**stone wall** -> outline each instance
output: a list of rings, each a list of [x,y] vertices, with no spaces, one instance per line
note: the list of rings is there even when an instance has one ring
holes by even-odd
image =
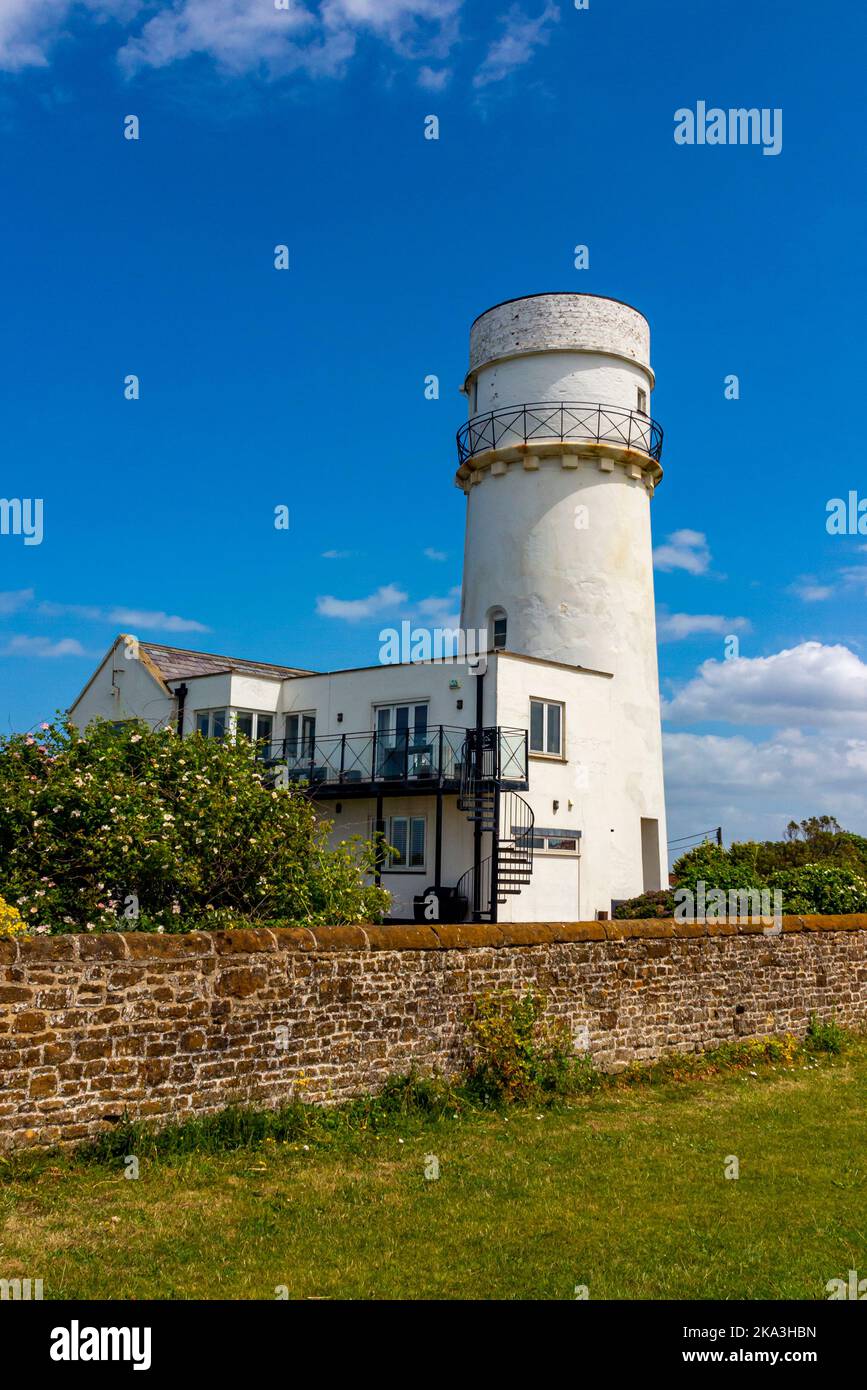
[[[0,1147],[80,1141],[99,1133],[124,1113],[162,1123],[216,1110],[234,1102],[270,1107],[295,1096],[318,1102],[334,1101],[376,1088],[388,1075],[418,1067],[459,1070],[471,997],[491,988],[540,989],[604,1069],[772,1032],[803,1035],[811,1013],[857,1028],[867,1024],[867,916],[838,918],[786,918],[782,935],[766,935],[760,926],[634,922],[447,927],[439,926],[250,930],[173,936],[144,934],[50,937],[0,942]]]

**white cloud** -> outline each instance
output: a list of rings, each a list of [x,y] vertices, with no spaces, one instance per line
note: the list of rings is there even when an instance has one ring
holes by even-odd
[[[435,561],[442,562],[446,561],[448,557],[446,552],[435,549],[431,547],[427,547],[423,552],[426,558]]]
[[[418,78],[419,85],[429,91],[441,91],[447,86],[452,74],[450,69],[441,69],[437,70],[425,65],[419,69]]]
[[[98,622],[114,626],[138,628],[170,632],[209,632],[209,628],[196,620],[188,619],[166,613],[160,610],[138,610],[122,606],[116,606],[105,608],[89,605],[60,604],[46,601],[39,605],[39,612],[47,616],[71,616],[88,621]]]
[[[789,820],[824,813],[835,815],[845,828],[867,833],[867,739],[825,733],[810,736],[789,729],[759,742],[740,735],[726,736],[668,733],[664,739],[668,831],[671,839],[702,832],[721,823],[726,839],[780,839]]]
[[[661,612],[657,619],[657,630],[660,640],[680,640],[697,635],[717,635],[726,636],[734,633],[751,631],[751,623],[744,617],[728,618],[722,615],[673,613]]]
[[[725,661],[709,660],[701,665],[696,675],[664,707],[665,720],[683,725],[712,721],[784,728],[799,726],[867,732],[867,666],[846,646],[807,642],[765,657],[741,658]]]
[[[531,60],[537,47],[547,44],[551,36],[551,26],[560,20],[559,10],[552,0],[547,0],[544,10],[536,19],[527,16],[518,5],[513,5],[500,21],[504,26],[504,32],[490,47],[473,80],[475,88],[482,88],[502,80]]]
[[[360,621],[377,615],[387,610],[398,608],[407,601],[408,595],[393,584],[380,587],[372,594],[363,598],[348,600],[339,599],[328,594],[317,598],[316,610],[319,615],[350,621]]]
[[[681,529],[668,536],[665,544],[655,548],[653,555],[655,568],[664,571],[681,569],[695,575],[704,574],[708,571],[711,558],[705,534],[687,529]]]
[[[64,35],[66,25],[74,9],[86,9],[97,20],[116,19],[125,23],[134,18],[142,8],[143,0],[78,0],[77,7],[73,0],[0,0],[0,70],[17,71],[27,68],[47,66],[51,49],[55,41]]]
[[[445,596],[430,596],[421,600],[414,606],[413,617],[429,628],[454,629],[460,625],[460,586],[453,586]]]
[[[81,657],[87,654],[80,642],[71,638],[53,640],[46,637],[18,635],[11,638],[0,651],[0,655],[11,656],[25,656],[39,658],[55,658],[69,656]]]
[[[352,55],[355,43],[348,31],[323,35],[311,10],[299,0],[288,0],[289,8],[278,10],[262,0],[182,0],[175,6],[159,10],[119,52],[121,66],[129,73],[144,67],[162,68],[197,54],[209,55],[224,72],[234,75],[260,69],[276,77],[304,67],[311,72],[333,75]]]
[[[25,607],[32,602],[35,596],[33,589],[23,589],[25,590],[0,592],[0,614],[5,615],[12,614]]]
[[[322,558],[333,560],[349,558],[353,552],[345,550],[330,549],[322,553]]]
[[[834,590],[832,586],[819,584],[813,576],[803,576],[789,587],[789,592],[807,602],[823,602],[833,596]]]
[[[197,54],[208,56],[224,72],[233,76],[258,70],[274,78],[301,69],[313,75],[339,75],[354,53],[358,34],[369,32],[406,57],[444,59],[457,39],[458,17],[464,0],[286,0],[279,10],[272,0],[139,0],[0,0],[0,69],[15,71],[48,64],[56,41],[68,37],[70,20],[86,11],[95,21],[116,20],[125,26],[126,38],[119,51],[120,64],[129,74],[145,67],[162,68]]]

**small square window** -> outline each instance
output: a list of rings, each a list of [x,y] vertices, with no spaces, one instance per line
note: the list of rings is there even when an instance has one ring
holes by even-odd
[[[560,757],[563,753],[563,703],[538,700],[530,700],[530,752]]]
[[[641,388],[637,388],[637,410],[641,413],[646,414],[647,412],[648,401],[647,392]]]

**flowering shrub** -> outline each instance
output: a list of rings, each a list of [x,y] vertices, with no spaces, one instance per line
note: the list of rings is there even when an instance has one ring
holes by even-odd
[[[318,822],[310,801],[298,791],[271,788],[250,744],[240,740],[178,739],[172,730],[129,724],[119,730],[102,721],[82,732],[62,722],[43,726],[40,738],[17,735],[0,740],[0,889],[32,930],[53,932],[95,930],[186,930],[236,919],[309,923],[377,920],[387,908],[388,894],[364,881],[374,868],[374,845],[355,840],[330,849],[327,844],[328,823]]]
[[[769,888],[782,890],[784,912],[790,913],[839,914],[867,912],[867,880],[847,868],[811,863],[797,868],[773,872],[768,879]]]
[[[26,934],[28,929],[17,908],[6,902],[0,896],[0,939],[13,937]]]

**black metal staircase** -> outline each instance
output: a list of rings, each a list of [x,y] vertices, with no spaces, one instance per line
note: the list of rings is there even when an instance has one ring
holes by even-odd
[[[477,861],[459,880],[455,894],[466,897],[474,919],[496,921],[498,905],[506,902],[509,896],[517,895],[530,881],[533,869],[533,840],[534,814],[527,801],[513,789],[503,787],[504,771],[499,731],[493,728],[469,731],[462,753],[458,806],[479,833],[491,835],[491,853]]]

